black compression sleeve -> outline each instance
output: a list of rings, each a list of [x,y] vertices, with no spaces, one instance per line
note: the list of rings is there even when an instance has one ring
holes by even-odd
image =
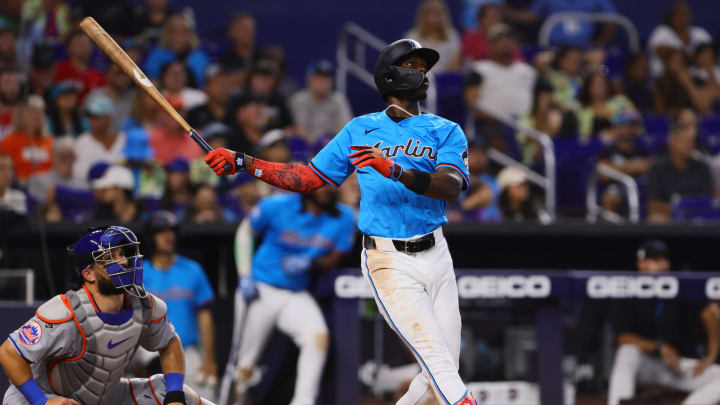
[[[430,185],[431,181],[431,177],[430,173],[424,171],[413,169],[408,169],[414,174],[414,179],[412,183],[406,186],[410,190],[420,195],[422,195],[426,192]]]

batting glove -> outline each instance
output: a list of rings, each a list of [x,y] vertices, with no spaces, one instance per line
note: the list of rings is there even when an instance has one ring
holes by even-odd
[[[256,283],[250,276],[246,276],[240,278],[238,287],[243,298],[247,303],[249,303],[258,298],[259,294]]]
[[[224,175],[231,175],[237,172],[245,172],[244,163],[244,153],[236,152],[223,148],[218,148],[208,153],[204,158],[204,160],[209,167],[219,176]],[[232,168],[229,172],[224,168],[228,163]]]
[[[358,168],[363,168],[367,166],[370,166],[384,176],[394,181],[398,181],[403,172],[403,168],[388,158],[385,157],[381,150],[365,145],[354,145],[349,148],[356,151],[348,156],[352,160],[352,164]]]

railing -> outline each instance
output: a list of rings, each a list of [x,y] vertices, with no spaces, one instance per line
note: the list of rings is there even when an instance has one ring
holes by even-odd
[[[556,216],[556,161],[553,142],[550,136],[533,128],[519,124],[510,115],[497,111],[488,105],[484,101],[480,100],[476,105],[477,108],[503,124],[525,134],[539,143],[542,149],[544,168],[544,175],[536,172],[527,166],[507,155],[501,152],[491,148],[488,152],[488,157],[503,166],[515,166],[523,170],[529,178],[527,179],[545,190],[545,208],[550,216],[551,220],[555,220]],[[472,130],[475,126],[471,119],[467,126]]]
[[[35,272],[31,269],[0,269],[0,278],[11,278],[24,279],[25,283],[25,302],[29,305],[33,304],[35,300]]]
[[[549,16],[542,25],[539,34],[539,44],[543,47],[548,47],[550,44],[550,36],[552,31],[555,26],[569,20],[576,21],[593,22],[614,23],[621,27],[627,32],[629,45],[630,50],[634,53],[640,50],[640,46],[639,37],[637,29],[632,21],[623,15],[616,13],[569,12],[559,12]]]
[[[347,96],[347,78],[351,75],[374,89],[375,85],[372,69],[367,67],[367,48],[380,52],[388,44],[355,23],[347,22],[340,33],[336,54],[336,87],[339,92]],[[432,113],[437,112],[437,92],[433,72],[428,74],[429,86],[423,110]]]
[[[603,164],[598,164],[588,182],[588,186],[586,196],[587,220],[592,223],[596,222],[601,213],[610,218],[623,219],[618,215],[608,211],[601,207],[598,203],[597,189],[598,175],[607,177],[619,183],[625,188],[628,201],[629,215],[629,221],[632,223],[638,223],[640,219],[640,212],[639,193],[637,184],[634,178],[607,165]]]

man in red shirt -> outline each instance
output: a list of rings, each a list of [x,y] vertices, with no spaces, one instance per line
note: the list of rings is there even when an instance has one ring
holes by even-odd
[[[93,69],[89,65],[89,61],[92,51],[92,44],[89,38],[81,31],[73,31],[68,37],[66,44],[68,59],[57,64],[55,72],[54,82],[66,81],[70,81],[74,83],[78,91],[79,102],[81,102],[90,91],[105,84],[105,76],[101,73]]]

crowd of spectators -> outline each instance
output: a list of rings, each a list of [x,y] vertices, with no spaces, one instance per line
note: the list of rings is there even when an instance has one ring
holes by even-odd
[[[286,74],[288,62],[281,46],[256,47],[256,20],[243,11],[229,19],[223,50],[210,52],[202,47],[192,9],[179,10],[168,0],[147,0],[133,8],[128,1],[30,1],[0,1],[0,209],[47,222],[101,220],[125,223],[143,219],[151,211],[163,209],[173,212],[182,222],[238,222],[261,197],[278,191],[245,175],[219,179],[202,162],[202,150],[143,92],[137,91],[129,77],[101,56],[87,36],[76,29],[78,16],[93,15],[119,42],[176,109],[213,146],[246,151],[277,162],[306,161],[354,116],[348,99],[333,88],[334,66],[329,60],[318,59],[308,65],[302,86]],[[599,165],[607,165],[634,178],[642,188],[644,216],[653,221],[670,221],[681,197],[712,198],[716,192],[710,147],[705,147],[699,121],[716,115],[720,93],[720,71],[712,38],[703,28],[693,25],[691,9],[685,1],[677,1],[650,36],[645,52],[621,55],[622,68],[608,68],[615,25],[590,23],[562,24],[551,32],[552,49],[539,48],[530,27],[558,11],[614,12],[612,0],[534,0],[527,9],[510,6],[518,2],[490,0],[464,2],[462,27],[454,27],[448,5],[442,0],[421,1],[405,35],[439,51],[441,58],[432,73],[464,77],[462,100],[469,117],[462,124],[469,139],[468,159],[473,185],[447,212],[451,221],[550,222],[542,201],[543,190],[531,182],[533,170],[543,174],[543,151],[532,130],[543,132],[556,140],[571,139],[577,145],[600,145],[591,158]],[[601,177],[599,204],[612,222],[620,222],[627,211],[625,190],[609,178]],[[360,192],[353,177],[341,189],[341,200],[357,207]],[[510,155],[523,165],[502,168],[489,159],[489,148]],[[509,132],[488,111],[511,118],[527,130]],[[653,134],[646,117],[672,117],[666,128]]]

